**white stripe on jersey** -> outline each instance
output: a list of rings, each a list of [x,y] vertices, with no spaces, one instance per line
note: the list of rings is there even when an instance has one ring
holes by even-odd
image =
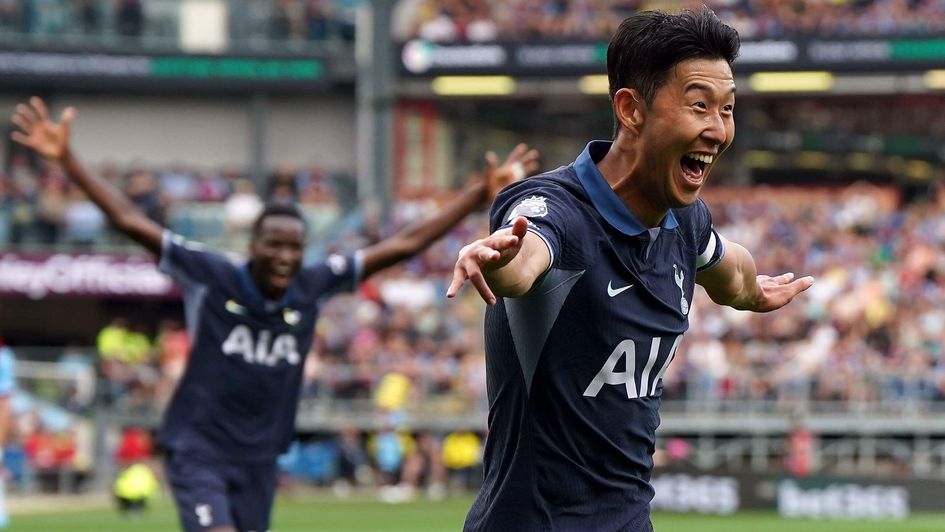
[[[551,268],[554,263],[555,256],[555,252],[554,248],[546,237],[539,231],[530,227],[526,230],[542,239],[548,249],[550,254],[550,258],[549,265],[545,272],[540,272],[543,274]]]
[[[706,248],[698,257],[696,263],[697,269],[702,267],[709,263],[715,253],[718,243],[714,229],[710,231],[710,237]]]

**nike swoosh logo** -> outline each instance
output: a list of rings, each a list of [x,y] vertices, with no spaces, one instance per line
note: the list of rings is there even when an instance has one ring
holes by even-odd
[[[616,296],[634,286],[634,284],[632,284],[616,289],[613,288],[611,282],[608,283],[607,291],[608,295],[612,298]]]

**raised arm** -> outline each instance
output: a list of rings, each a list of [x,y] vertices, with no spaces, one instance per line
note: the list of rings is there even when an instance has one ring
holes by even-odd
[[[428,218],[414,222],[396,234],[378,243],[364,249],[363,261],[363,276],[367,277],[380,270],[416,255],[449,231],[471,212],[493,200],[497,192],[505,185],[537,171],[539,154],[536,150],[529,150],[525,144],[518,144],[501,166],[497,166],[497,157],[491,151],[486,155],[487,169],[482,175],[475,176],[459,196],[444,207]]]
[[[773,277],[765,275],[758,275],[755,262],[749,251],[739,244],[723,239],[725,254],[719,264],[697,275],[697,282],[704,287],[712,300],[716,303],[729,306],[739,310],[748,310],[758,312],[768,312],[782,307],[789,303],[796,295],[810,287],[814,281],[814,277],[806,276],[794,280],[794,273],[786,273]]]
[[[45,104],[39,97],[32,97],[28,104],[17,104],[11,121],[21,130],[11,133],[12,140],[32,149],[48,160],[60,164],[71,180],[85,192],[88,196],[105,214],[114,227],[156,255],[160,255],[163,228],[140,211],[123,193],[99,176],[88,173],[72,152],[69,145],[71,126],[76,114],[73,107],[66,108],[57,124],[51,119]]]
[[[496,296],[515,297],[523,295],[529,291],[538,277],[549,268],[551,260],[551,253],[544,241],[538,236],[527,231],[527,219],[520,216],[514,220],[512,227],[500,229],[483,239],[477,240],[461,249],[453,274],[452,282],[447,291],[447,297],[453,297],[468,278],[485,302],[491,305],[496,302]]]

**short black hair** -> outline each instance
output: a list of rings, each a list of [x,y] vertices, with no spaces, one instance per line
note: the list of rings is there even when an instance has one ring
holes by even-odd
[[[719,20],[715,13],[706,6],[696,11],[688,10],[673,14],[657,11],[639,11],[622,22],[610,41],[607,52],[607,65],[610,96],[612,100],[619,89],[624,88],[634,89],[640,93],[647,105],[651,104],[658,89],[668,80],[671,69],[680,62],[690,59],[723,59],[731,65],[738,56],[740,43],[737,31]]]
[[[306,220],[300,209],[294,203],[276,202],[271,202],[266,205],[254,221],[252,227],[252,235],[254,238],[260,234],[263,222],[267,217],[278,216],[284,216],[296,218],[302,222],[304,228],[307,230],[307,225]]]

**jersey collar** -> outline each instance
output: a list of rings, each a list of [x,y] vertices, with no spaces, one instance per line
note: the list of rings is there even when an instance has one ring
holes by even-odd
[[[613,142],[597,140],[589,142],[583,151],[574,162],[573,166],[579,180],[597,211],[615,228],[629,236],[635,236],[646,232],[647,228],[639,221],[614,192],[597,168],[596,163],[603,159]],[[666,229],[674,229],[679,225],[671,209],[660,223],[660,227]]]

